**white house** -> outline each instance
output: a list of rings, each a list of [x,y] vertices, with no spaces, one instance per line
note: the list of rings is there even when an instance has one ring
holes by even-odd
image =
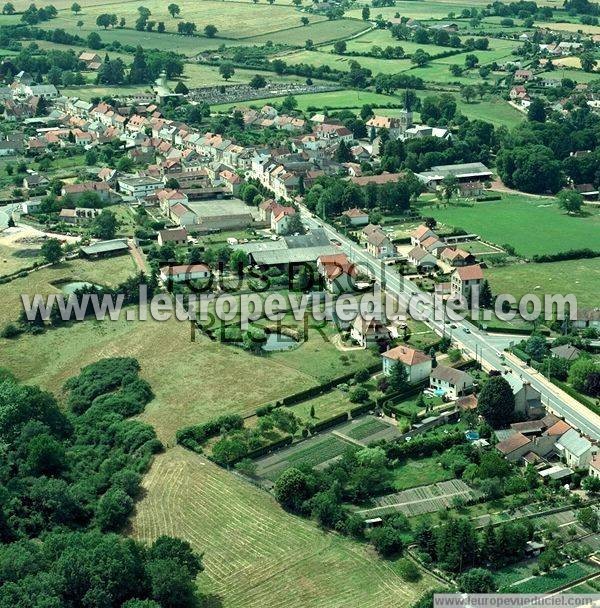
[[[278,235],[287,233],[290,219],[296,212],[294,208],[290,206],[285,206],[277,205],[271,212],[271,230]]]
[[[320,256],[317,260],[317,269],[323,278],[327,291],[334,293],[349,293],[354,291],[354,278],[357,273],[355,265],[348,259],[347,255],[343,253],[327,255]]]
[[[454,297],[463,297],[467,299],[469,298],[474,289],[479,289],[483,280],[483,272],[481,266],[478,264],[463,267],[459,267],[452,273],[451,280],[451,292]]]
[[[378,227],[368,234],[366,240],[366,247],[368,252],[375,257],[381,259],[391,257],[395,254],[395,248],[389,237],[385,234],[381,228]]]
[[[188,203],[188,199],[187,195],[179,190],[173,189],[161,189],[155,192],[160,207],[163,212],[168,213],[169,209],[170,208],[178,204],[185,205]]]
[[[473,379],[471,375],[458,369],[440,365],[430,373],[430,388],[443,390],[446,397],[454,400],[469,393],[473,390]]]
[[[415,383],[420,381],[428,377],[432,370],[432,361],[431,357],[423,352],[408,346],[402,345],[387,351],[382,354],[383,364],[383,372],[387,375],[389,375],[393,367],[398,364],[402,364],[406,368],[408,382]]]
[[[421,246],[421,242],[426,239],[430,237],[438,237],[431,229],[424,225],[420,225],[410,234],[411,244],[414,247]]]
[[[390,335],[389,331],[385,325],[380,321],[375,319],[365,319],[359,314],[354,320],[350,335],[352,339],[365,348],[369,346],[385,340],[389,340]]]
[[[198,217],[194,211],[186,205],[181,203],[177,203],[171,207],[168,212],[169,218],[180,226],[185,228],[186,227],[195,225],[199,223]]]
[[[118,178],[118,185],[121,192],[125,194],[139,199],[147,197],[163,187],[163,183],[158,179],[148,176],[142,176],[138,177],[122,177]]]
[[[363,226],[369,224],[369,217],[367,213],[357,208],[353,208],[343,212],[341,215],[348,218],[351,226]]]
[[[600,454],[594,454],[591,459],[589,464],[588,475],[593,477],[600,478]]]
[[[587,439],[580,435],[575,429],[571,429],[559,438],[556,444],[556,451],[564,458],[566,465],[574,469],[581,468],[587,468],[592,460],[593,456],[598,453],[598,447],[594,445]]]
[[[210,268],[205,264],[191,264],[187,265],[163,266],[160,270],[160,278],[165,283],[170,280],[176,283],[191,280],[207,279],[210,278],[211,274]]]

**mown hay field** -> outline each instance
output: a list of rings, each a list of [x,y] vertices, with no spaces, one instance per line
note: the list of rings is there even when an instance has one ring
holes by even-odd
[[[322,532],[315,524],[284,512],[270,495],[197,455],[178,447],[158,456],[143,483],[145,495],[138,505],[131,527],[131,535],[140,540],[150,542],[163,533],[187,539],[197,551],[204,553],[205,571],[198,578],[199,589],[208,596],[206,604],[211,607],[236,608],[332,608],[354,606],[365,608],[408,607],[434,583],[427,575],[417,583],[407,583],[398,575],[394,563],[380,560],[371,549],[335,534]]]

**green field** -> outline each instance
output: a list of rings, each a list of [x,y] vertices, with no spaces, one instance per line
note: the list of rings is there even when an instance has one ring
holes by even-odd
[[[325,108],[333,109],[338,108],[360,108],[365,104],[383,105],[394,104],[400,104],[400,98],[389,96],[368,91],[345,90],[320,93],[313,93],[296,96],[299,110],[305,111],[310,107],[319,108],[319,111]],[[231,103],[211,106],[211,109],[218,111],[227,111],[233,107],[241,106],[243,105],[260,107],[266,104],[276,104],[281,103],[282,97],[272,97],[242,102]]]
[[[567,215],[559,209],[554,199],[509,195],[498,201],[477,203],[470,207],[446,206],[427,207],[425,211],[447,226],[459,227],[479,235],[486,240],[502,245],[506,243],[512,245],[520,255],[529,256],[585,248],[597,248],[600,225],[600,214],[593,212],[588,216],[576,217]],[[543,230],[531,230],[536,227],[543,227]]]
[[[489,268],[486,272],[486,276],[494,294],[505,293],[512,294],[518,299],[525,294],[575,294],[579,306],[589,308],[597,306],[600,299],[600,258],[574,260],[541,264],[516,264],[508,266]]]
[[[336,534],[322,532],[313,523],[287,513],[267,494],[199,456],[177,447],[156,458],[143,483],[145,495],[138,505],[131,527],[132,537],[148,542],[163,534],[186,538],[197,552],[204,554],[205,571],[197,578],[199,590],[208,597],[203,605],[209,608],[264,608],[334,608],[359,605],[365,608],[406,608],[428,589],[433,587],[433,580],[426,575],[417,583],[406,583],[397,573],[395,563],[381,560],[368,548]]]
[[[350,409],[356,405],[349,401],[348,394],[338,390],[334,390],[325,393],[314,398],[303,401],[288,408],[292,412],[301,419],[315,423],[334,416]],[[310,412],[314,406],[315,417],[311,419]]]
[[[455,97],[458,110],[469,119],[474,120],[483,120],[491,123],[497,126],[506,126],[511,128],[524,120],[524,114],[520,112],[508,104],[506,100],[498,97],[487,96],[482,99],[473,100],[467,104],[458,94],[449,92]],[[376,114],[387,116],[397,116],[401,110],[394,108],[383,108],[377,110]],[[439,91],[431,90],[417,90],[416,93],[421,99],[428,96],[436,95]],[[418,113],[414,113],[414,119],[417,123],[419,119]],[[394,100],[394,97],[388,98]],[[355,109],[359,111],[360,107]]]
[[[399,40],[393,37],[390,30],[385,29],[374,29],[360,36],[347,41],[347,51],[352,52],[367,53],[371,51],[371,46],[376,45],[382,47],[391,46],[395,47],[399,46],[403,48],[406,54],[411,54],[419,47],[431,55],[446,52],[453,50],[448,47],[439,46],[432,44],[425,45],[406,40]],[[331,52],[334,45],[322,47],[322,50]],[[360,61],[361,58],[355,58]]]
[[[340,359],[342,353],[315,331],[310,331],[308,341],[291,351],[272,353],[261,358],[236,347],[221,345],[199,335],[191,343],[189,323],[185,322],[129,321],[122,319],[116,321],[87,321],[48,331],[42,335],[22,337],[14,341],[0,340],[0,347],[3,352],[3,365],[12,370],[19,379],[58,393],[67,378],[76,374],[81,367],[103,357],[132,356],[138,359],[142,367],[142,375],[151,383],[156,397],[146,408],[142,418],[154,426],[161,440],[172,442],[176,431],[183,426],[205,421],[227,412],[247,413],[262,405],[344,374],[362,368],[376,360],[370,351],[358,351],[348,354],[348,362]],[[81,277],[100,282],[101,276],[95,274]],[[13,288],[9,292],[17,299],[20,292]],[[14,282],[0,287],[5,291]]]
[[[11,247],[0,243],[0,277],[10,274],[24,268],[29,267],[37,261],[41,260],[40,250],[39,246]]]
[[[397,0],[394,6],[390,7],[371,7],[371,19],[381,14],[384,19],[394,19],[396,15],[411,17],[415,19],[439,19],[447,17],[450,12],[454,11],[458,13],[464,8],[471,8],[472,4],[463,1],[455,3],[442,2],[438,1],[427,2],[423,1]],[[361,17],[361,8],[348,10],[348,16]]]
[[[233,39],[255,36],[301,25],[300,20],[301,14],[293,6],[276,4],[270,5],[263,3],[256,4],[240,2],[208,0],[181,0],[177,3],[182,11],[179,18],[173,19],[167,11],[167,4],[153,0],[144,4],[151,12],[151,20],[164,21],[167,32],[176,34],[178,21],[191,21],[196,23],[199,35],[206,24],[214,24],[218,29],[218,36]],[[76,23],[80,20],[84,22],[83,31],[93,26],[97,31],[96,20],[97,16],[102,13],[116,14],[118,18],[126,18],[126,28],[133,28],[138,15],[139,2],[107,2],[90,6],[84,3],[84,10],[77,16],[69,10],[60,11],[58,19],[52,20],[52,27],[61,27],[68,31],[78,30]],[[311,21],[325,20],[325,16],[311,15]]]
[[[600,33],[600,26],[590,25],[584,25],[580,23],[564,22],[549,22],[535,21],[535,27],[551,29],[555,31],[578,32],[589,34],[596,34]]]
[[[16,320],[21,309],[21,294],[27,294],[33,297],[36,293],[44,296],[62,291],[54,284],[68,282],[89,282],[105,286],[115,286],[129,277],[137,270],[132,258],[127,255],[93,261],[78,259],[65,262],[30,273],[27,277],[16,279],[6,284],[0,286],[0,325]]]
[[[301,17],[306,16],[309,20],[309,25],[276,31],[266,34],[249,37],[239,40],[245,44],[263,44],[270,40],[274,43],[303,47],[307,39],[312,40],[314,44],[319,44],[342,38],[352,36],[366,29],[370,25],[355,19],[343,19],[334,21],[324,20],[319,16],[306,13],[298,13],[298,25]]]
[[[441,467],[438,456],[413,460],[409,459],[400,463],[392,472],[392,484],[395,490],[399,491],[422,485],[426,485],[448,480],[454,478],[453,474],[448,470]]]
[[[541,78],[546,79],[555,79],[560,80],[564,78],[570,79],[578,83],[586,83],[597,80],[600,80],[600,73],[596,72],[584,72],[583,70],[573,69],[560,69],[558,68],[552,71],[543,72],[537,75]]]
[[[292,65],[303,63],[310,64],[316,67],[324,66],[343,71],[349,71],[351,61],[357,61],[361,67],[370,69],[375,74],[380,73],[389,74],[393,74],[405,71],[411,69],[412,65],[409,59],[386,60],[370,57],[358,57],[342,56],[320,51],[312,51],[304,50],[282,56],[287,64]]]

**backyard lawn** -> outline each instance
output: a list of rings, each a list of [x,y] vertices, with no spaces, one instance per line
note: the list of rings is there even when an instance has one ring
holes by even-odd
[[[439,222],[445,225],[464,229],[469,232],[478,234],[484,239],[501,245],[506,244],[513,246],[519,255],[530,256],[584,248],[597,248],[600,225],[600,214],[594,210],[580,217],[566,215],[552,198],[537,198],[514,195],[506,195],[499,201],[477,203],[472,206],[434,206],[423,209],[424,213],[431,215]],[[543,225],[543,230],[531,229]]]

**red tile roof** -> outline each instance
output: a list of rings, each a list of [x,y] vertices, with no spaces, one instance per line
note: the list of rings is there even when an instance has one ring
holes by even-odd
[[[423,352],[410,347],[401,345],[394,348],[383,353],[382,356],[393,360],[399,361],[406,365],[410,366],[429,361],[431,361],[431,357]]]

